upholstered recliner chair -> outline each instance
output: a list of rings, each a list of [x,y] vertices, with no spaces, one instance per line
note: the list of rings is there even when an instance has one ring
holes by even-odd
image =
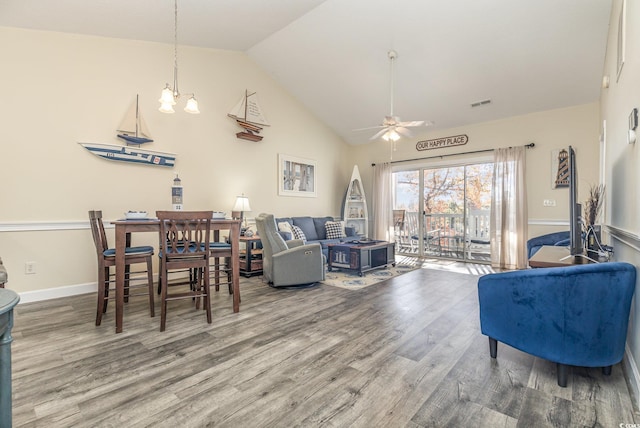
[[[301,240],[284,241],[277,229],[274,216],[270,214],[261,213],[255,218],[257,230],[263,246],[263,277],[272,287],[283,287],[305,285],[324,280],[324,257],[319,243],[305,245]]]
[[[497,357],[497,341],[533,355],[557,363],[558,384],[562,387],[567,385],[568,366],[591,367],[602,367],[605,374],[611,374],[611,366],[621,361],[624,353],[631,302],[635,287],[636,267],[627,263],[614,262],[555,268],[545,268],[506,272],[483,276],[478,280],[481,332],[489,337],[491,358]]]

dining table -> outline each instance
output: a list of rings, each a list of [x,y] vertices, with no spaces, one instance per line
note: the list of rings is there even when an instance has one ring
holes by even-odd
[[[156,218],[145,218],[143,219],[119,219],[111,222],[115,228],[116,299],[116,333],[121,333],[123,329],[123,319],[125,294],[124,290],[126,266],[125,261],[125,248],[130,245],[132,233],[152,232],[159,233],[160,227],[160,221]],[[219,240],[220,231],[229,230],[228,238],[231,245],[232,280],[233,294],[233,312],[239,312],[240,297],[239,282],[239,254],[240,220],[224,219],[211,219],[211,229],[214,233],[212,242]]]

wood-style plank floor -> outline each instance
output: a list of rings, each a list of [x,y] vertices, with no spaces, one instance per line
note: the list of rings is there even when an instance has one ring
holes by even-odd
[[[101,326],[94,327],[95,296],[87,295],[17,306],[13,347],[13,418],[15,427],[317,427],[614,427],[637,420],[620,364],[608,378],[597,369],[572,368],[567,389],[557,387],[555,365],[500,344],[497,361],[489,358],[488,339],[480,333],[476,284],[478,275],[433,269],[420,269],[355,292],[325,285],[299,290],[277,290],[264,285],[259,278],[242,279],[241,313],[233,314],[231,298],[223,289],[213,297],[214,324],[206,324],[204,312],[194,310],[188,301],[170,302],[167,332],[159,332],[159,315],[150,319],[144,296],[133,299],[126,305],[124,333],[114,334],[114,308],[111,304]]]

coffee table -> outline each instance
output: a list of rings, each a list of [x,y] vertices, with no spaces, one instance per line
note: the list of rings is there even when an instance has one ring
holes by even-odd
[[[385,267],[389,264],[395,267],[395,254],[394,252],[395,244],[385,241],[379,241],[369,240],[367,241],[356,241],[344,243],[328,244],[328,270],[332,271],[333,268],[337,268],[357,271],[360,277],[363,273],[381,267]]]

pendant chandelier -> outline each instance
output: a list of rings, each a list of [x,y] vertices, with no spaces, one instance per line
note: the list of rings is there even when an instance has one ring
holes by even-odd
[[[176,101],[181,95],[178,89],[178,77],[177,44],[177,31],[178,23],[177,0],[174,0],[174,70],[173,89],[168,82],[163,90],[159,101],[161,104],[159,111],[164,113],[173,114],[174,112],[173,106],[176,105]],[[198,104],[194,94],[192,93],[184,96],[189,96],[184,111],[193,114],[199,114]]]

